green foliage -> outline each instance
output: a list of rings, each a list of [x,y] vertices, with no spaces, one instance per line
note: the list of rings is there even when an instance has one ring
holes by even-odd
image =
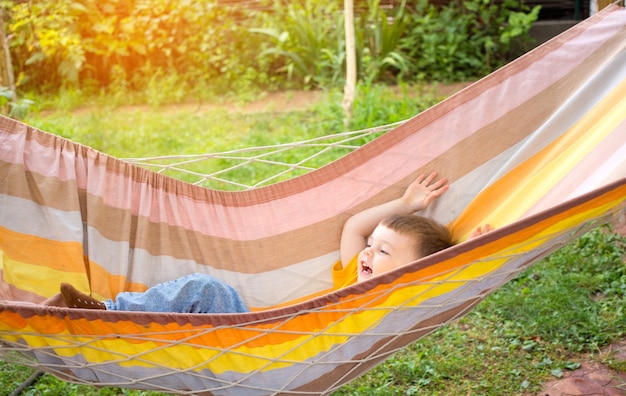
[[[393,14],[387,13],[380,6],[380,0],[368,0],[368,12],[364,15],[358,15],[355,21],[357,57],[359,61],[360,77],[368,84],[380,81],[394,81],[410,75],[412,71],[412,60],[409,55],[400,48],[400,40],[404,36],[411,19],[406,10],[406,0],[403,0]]]
[[[418,11],[413,16],[411,23],[412,31],[403,38],[402,47],[416,63],[416,78],[421,79],[441,81],[460,81],[485,75],[504,64],[513,57],[520,54],[514,51],[519,45],[523,51],[528,40],[527,35],[532,24],[537,18],[540,7],[536,7],[528,14],[514,10],[519,7],[519,3],[511,0],[495,3],[488,0],[473,0],[460,3],[453,2],[448,6],[440,9],[424,0],[418,3]],[[519,42],[513,41],[517,37],[521,37]]]
[[[351,121],[350,129],[355,130],[363,129],[393,123],[407,119],[435,104],[443,99],[428,92],[420,85],[408,85],[402,82],[396,89],[394,95],[390,95],[388,89],[380,85],[362,85],[357,88],[355,98],[353,119]]]
[[[305,87],[320,86],[331,86],[337,82],[341,75],[343,59],[343,19],[337,8],[335,3],[327,3],[314,0],[307,0],[302,4],[291,2],[284,4],[279,2],[273,3],[273,13],[264,15],[263,27],[249,29],[253,33],[263,35],[270,39],[271,45],[259,54],[260,59],[268,58],[273,62],[277,72],[286,74],[288,80],[294,79]]]
[[[605,229],[596,229],[547,258],[544,263],[545,273],[530,272],[503,288],[509,292],[500,293],[492,302],[492,308],[502,318],[503,332],[523,331],[524,337],[538,337],[543,341],[563,345],[570,350],[586,352],[593,351],[619,336],[623,336],[626,329],[626,316],[622,310],[626,301],[626,266],[623,260],[626,249],[626,239]],[[524,329],[513,329],[522,324]]]
[[[248,77],[262,84],[264,69],[256,60],[256,51],[259,45],[247,33],[245,25],[249,17],[234,8],[221,7],[212,2],[181,0],[156,0],[148,2],[129,2],[122,0],[75,0],[67,2],[44,0],[33,2],[21,2],[5,0],[4,7],[11,10],[10,30],[14,38],[11,43],[15,61],[22,85],[45,83],[48,88],[56,89],[61,86],[92,81],[106,87],[114,80],[116,68],[121,68],[128,84],[135,89],[145,89],[147,74],[153,77],[176,74],[191,88],[199,81],[215,81],[219,75],[220,88],[225,90],[241,84],[240,80]]]
[[[387,11],[380,6],[380,0],[368,0],[366,9],[355,13],[355,30],[359,77],[366,85],[378,82],[412,81],[430,79],[440,81],[458,81],[482,77],[527,49],[528,31],[538,15],[539,6],[528,13],[520,11],[520,4],[513,0],[495,3],[488,0],[468,0],[461,4],[454,2],[439,8],[425,0],[418,1],[416,8],[409,10],[404,0],[394,9]],[[342,19],[338,17],[336,8],[318,0],[307,0],[304,5],[275,3],[273,14],[265,15],[264,26],[250,31],[269,37],[272,45],[259,54],[262,59],[269,58],[288,79],[302,82],[305,87],[330,86],[340,82],[343,75],[345,42]]]
[[[34,101],[26,98],[16,99],[13,93],[9,88],[5,87],[0,87],[0,108],[4,109],[3,113],[8,116],[14,118],[18,119],[22,119],[26,117],[29,112],[31,108],[35,103]]]
[[[0,392],[6,391],[6,393],[0,393],[0,395],[7,395],[11,390],[15,389],[27,380],[30,375],[34,372],[34,370],[25,368],[21,366],[17,366],[0,360]],[[2,357],[8,360],[15,357],[12,353]]]
[[[343,15],[338,2],[307,0],[303,2],[270,2],[271,11],[255,11],[241,7],[229,7],[214,1],[170,0],[135,1],[115,0],[28,1],[2,0],[13,60],[17,84],[22,91],[54,92],[69,88],[121,98],[127,97],[131,92],[143,92],[143,98],[157,104],[168,103],[215,94],[226,94],[278,87],[335,87],[343,84],[345,65],[345,43]],[[384,9],[378,0],[368,0],[365,7],[357,10],[355,17],[359,79],[367,84],[432,79],[443,81],[472,79],[483,76],[523,51],[529,28],[537,16],[538,7],[527,14],[515,0],[494,3],[489,0],[469,0],[437,8],[424,0],[419,0],[414,8],[402,0],[395,9]]]

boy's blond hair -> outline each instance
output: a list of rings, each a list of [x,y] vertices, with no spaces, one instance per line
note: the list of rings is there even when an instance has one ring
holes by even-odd
[[[416,215],[393,215],[383,220],[380,224],[401,234],[412,236],[417,240],[415,247],[417,255],[421,258],[447,248],[453,245],[450,232],[447,227],[429,218]]]

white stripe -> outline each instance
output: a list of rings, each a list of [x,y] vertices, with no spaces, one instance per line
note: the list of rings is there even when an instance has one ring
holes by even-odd
[[[81,216],[78,211],[64,211],[40,205],[32,201],[4,194],[0,194],[0,224],[7,229],[20,233],[60,242],[83,242],[83,232]]]
[[[308,296],[321,290],[332,288],[332,266],[339,258],[339,251],[265,273],[249,274],[213,268],[216,263],[198,263],[194,260],[180,259],[165,255],[154,256],[144,249],[131,249],[126,242],[112,241],[104,237],[96,230],[89,227],[89,257],[91,261],[101,266],[110,274],[124,276],[135,282],[150,286],[197,272],[210,274],[234,287],[240,294],[247,305],[258,308],[272,306]],[[265,263],[259,263],[259,267],[263,267]]]

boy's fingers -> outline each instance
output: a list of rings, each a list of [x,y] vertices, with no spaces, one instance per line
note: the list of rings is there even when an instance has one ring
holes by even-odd
[[[420,174],[415,180],[413,183],[420,184],[422,183],[425,177],[424,174]]]
[[[439,188],[440,188],[446,185],[447,181],[445,178],[442,178],[433,185],[434,187]]]
[[[436,176],[436,172],[432,172],[425,180],[425,181],[427,185],[431,183],[432,181]]]

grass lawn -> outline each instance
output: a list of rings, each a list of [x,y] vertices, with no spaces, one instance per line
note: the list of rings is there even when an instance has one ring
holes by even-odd
[[[608,227],[602,227],[589,233],[540,262],[487,298],[466,316],[407,347],[365,375],[340,389],[334,395],[514,395],[537,394],[547,380],[560,377],[567,371],[579,367],[582,361],[591,360],[602,362],[619,371],[625,371],[626,367],[603,350],[611,343],[624,337],[626,330],[626,317],[623,310],[626,300],[626,239],[617,235]],[[176,154],[195,154],[308,139],[344,131],[340,92],[329,92],[320,101],[295,111],[247,112],[230,112],[220,107],[197,111],[187,106],[176,111],[157,107],[123,108],[115,106],[99,106],[88,111],[74,109],[33,113],[27,122],[40,128],[88,145],[117,157],[140,157]],[[409,94],[410,87],[399,93],[388,88],[375,87],[361,91],[351,130],[396,122],[410,117],[441,99],[438,95],[429,93],[418,87],[419,95]],[[159,395],[154,393],[68,384],[45,374],[24,391],[23,395]],[[32,373],[32,369],[6,362],[0,364],[0,395],[8,395]]]

